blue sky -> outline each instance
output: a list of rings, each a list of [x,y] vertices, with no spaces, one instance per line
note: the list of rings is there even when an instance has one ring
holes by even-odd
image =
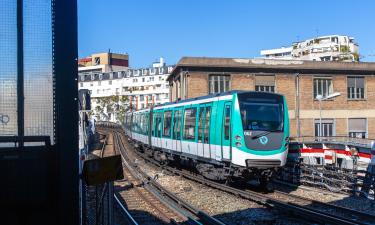
[[[260,1],[240,0],[162,0],[157,1],[147,0],[78,0],[79,20],[79,56],[83,57],[96,52],[106,52],[110,48],[112,52],[129,53],[131,67],[143,67],[148,66],[162,55],[169,64],[174,64],[183,56],[241,57],[258,57],[261,49],[274,48],[290,45],[294,41],[307,39],[318,35],[341,34],[353,36],[360,45],[360,54],[365,56],[361,61],[375,61],[375,1],[370,0],[354,1],[332,0],[328,1],[320,0],[309,1],[267,0]]]

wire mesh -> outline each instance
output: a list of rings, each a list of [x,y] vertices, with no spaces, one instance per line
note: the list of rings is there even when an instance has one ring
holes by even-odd
[[[17,20],[16,16],[17,6],[17,1],[11,0],[1,0],[0,15],[0,25],[1,29],[0,36],[0,136],[11,135],[17,135]]]
[[[25,136],[31,135],[35,136],[46,135],[51,137],[51,143],[53,144],[53,96],[52,47],[52,23],[51,0],[24,0],[24,92],[25,96],[24,109],[25,114],[24,123]]]
[[[98,224],[105,225],[109,225],[113,224],[114,217],[113,216],[113,182],[109,182],[102,185],[90,186],[83,184],[83,198],[85,199],[83,207],[83,225],[94,225]]]

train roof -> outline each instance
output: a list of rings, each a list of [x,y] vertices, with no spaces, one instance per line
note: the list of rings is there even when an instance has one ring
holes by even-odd
[[[226,96],[235,94],[246,93],[263,93],[269,95],[277,95],[282,96],[281,94],[269,92],[248,91],[239,90],[232,90],[230,91],[212,94],[209,95],[192,98],[186,99],[183,100],[170,102],[158,105],[153,107],[155,109],[166,106],[176,104],[185,103],[194,101],[198,100],[202,100],[212,98]],[[146,108],[148,109],[144,109],[136,111],[134,112],[141,112],[150,110],[150,108]]]
[[[207,99],[216,97],[220,97],[230,95],[242,93],[259,93],[261,92],[253,91],[234,90],[229,91],[220,93],[212,94],[204,96],[192,98],[182,100],[178,101],[170,102],[155,106],[154,108],[162,107],[165,106],[180,103],[184,103],[199,100]],[[267,92],[265,92],[263,93],[276,95],[280,95],[282,94]]]

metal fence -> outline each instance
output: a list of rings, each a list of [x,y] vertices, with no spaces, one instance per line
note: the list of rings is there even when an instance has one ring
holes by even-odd
[[[110,225],[114,224],[114,210],[113,206],[114,200],[113,202],[114,187],[113,182],[109,182],[102,185],[90,186],[83,184],[83,193],[84,203],[83,212],[83,225]]]

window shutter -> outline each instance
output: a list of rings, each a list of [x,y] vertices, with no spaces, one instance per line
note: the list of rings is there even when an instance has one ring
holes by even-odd
[[[275,76],[271,75],[262,75],[258,76],[259,75],[255,76],[255,85],[260,86],[275,86]]]
[[[353,119],[349,119],[349,131],[366,131],[366,119],[360,118],[357,118]]]

